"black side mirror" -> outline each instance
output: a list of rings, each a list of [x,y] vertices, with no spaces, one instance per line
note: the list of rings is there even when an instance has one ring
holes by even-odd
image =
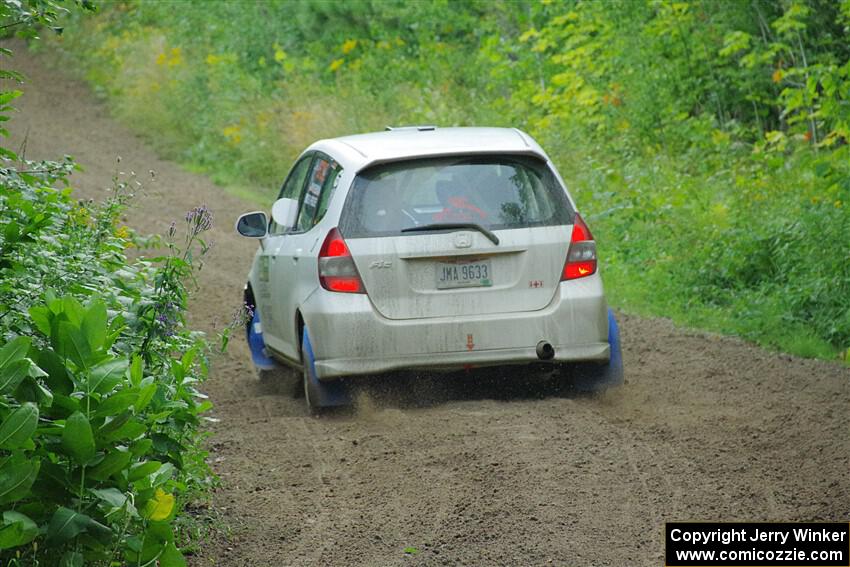
[[[263,212],[252,212],[241,215],[236,222],[236,230],[240,235],[251,238],[263,238],[267,235],[268,225],[267,215]]]

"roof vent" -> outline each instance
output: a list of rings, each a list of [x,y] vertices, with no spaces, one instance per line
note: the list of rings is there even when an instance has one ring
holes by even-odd
[[[413,130],[418,131],[434,131],[437,127],[433,125],[420,125],[418,126],[404,126],[400,127],[386,126],[384,131],[409,131]]]

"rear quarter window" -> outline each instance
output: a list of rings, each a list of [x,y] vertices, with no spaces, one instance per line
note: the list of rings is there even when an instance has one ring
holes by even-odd
[[[472,222],[492,230],[570,224],[573,212],[563,189],[548,166],[541,160],[526,156],[455,156],[402,161],[370,167],[357,174],[347,198],[339,228],[348,238],[401,234],[405,228],[445,223]]]

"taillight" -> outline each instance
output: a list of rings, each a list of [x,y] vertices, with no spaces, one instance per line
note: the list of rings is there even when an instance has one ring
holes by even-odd
[[[337,228],[333,228],[328,234],[321,248],[318,261],[319,279],[320,283],[324,289],[335,292],[350,293],[365,293],[365,289],[349,250],[345,242]]]
[[[576,214],[567,258],[561,280],[570,280],[590,276],[596,272],[597,266],[596,244],[588,227],[580,216]]]

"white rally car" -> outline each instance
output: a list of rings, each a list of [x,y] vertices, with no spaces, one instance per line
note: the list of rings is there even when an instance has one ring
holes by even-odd
[[[487,366],[549,364],[577,389],[594,390],[623,383],[623,371],[616,321],[608,308],[598,270],[595,241],[550,159],[531,137],[517,129],[413,127],[319,141],[306,149],[291,169],[272,208],[270,220],[263,211],[244,214],[237,220],[237,232],[260,240],[244,295],[253,315],[247,331],[254,361],[261,371],[282,363],[302,370],[307,403],[314,408],[349,403],[345,377],[411,369],[448,370]]]

